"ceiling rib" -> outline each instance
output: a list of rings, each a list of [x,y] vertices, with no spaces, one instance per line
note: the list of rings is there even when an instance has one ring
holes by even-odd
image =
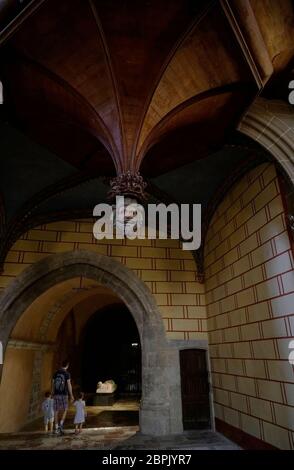
[[[140,136],[144,122],[146,116],[153,97],[158,85],[160,82],[166,70],[177,51],[190,35],[192,34],[199,23],[206,15],[214,3],[216,3],[216,0],[213,0],[208,2],[203,11],[194,19],[190,25],[186,30],[176,42],[170,51],[160,70],[157,78],[154,83],[153,87],[151,88],[145,103],[140,121],[133,146],[132,157],[132,162],[133,166],[136,166],[137,150],[138,145]]]
[[[102,132],[98,132],[94,127],[83,126],[81,122],[74,121],[76,125],[79,125],[87,131],[97,139],[101,141],[113,159],[115,166],[117,163],[115,156],[119,153],[113,140],[112,136],[100,115],[91,104],[90,102],[66,81],[51,70],[33,59],[23,56],[18,53],[18,60],[21,60],[25,64],[38,70],[40,74],[45,76],[54,83],[59,85],[84,107],[87,108],[97,121]],[[66,122],[70,122],[70,118]]]
[[[118,175],[125,170],[124,166],[124,162],[126,161],[126,147],[125,138],[123,130],[123,121],[120,103],[120,99],[118,89],[118,87],[113,69],[110,54],[107,45],[106,39],[103,30],[96,7],[93,0],[89,0],[90,5],[97,27],[98,31],[100,35],[104,51],[107,65],[112,84],[117,110],[119,117],[119,125],[123,150],[123,154],[118,153],[118,161],[116,167]]]
[[[249,0],[242,1],[238,0],[221,0],[221,5],[241,48],[259,89],[262,90],[267,81],[268,81],[274,70],[267,48],[257,22]]]
[[[0,46],[4,44],[21,26],[30,16],[36,12],[39,8],[46,0],[32,0],[27,6],[23,8],[23,9],[4,29],[0,31]]]
[[[236,82],[232,83],[210,89],[200,93],[179,104],[178,106],[174,108],[159,121],[148,135],[143,144],[138,155],[137,167],[140,165],[144,157],[150,148],[155,142],[154,139],[160,138],[158,132],[169,120],[175,116],[181,111],[190,106],[197,103],[206,98],[215,96],[231,92],[243,90],[241,89],[248,87],[248,83]]]

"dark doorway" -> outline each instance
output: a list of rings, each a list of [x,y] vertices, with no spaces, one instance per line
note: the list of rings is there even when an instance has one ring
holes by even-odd
[[[86,393],[95,393],[96,387],[98,381],[114,380],[118,387],[117,392],[118,396],[122,397],[127,396],[140,396],[141,392],[141,348],[139,335],[135,321],[126,306],[122,305],[113,305],[95,313],[85,327],[81,347],[82,352],[81,359],[81,386]]]
[[[192,429],[202,429],[210,427],[209,387],[207,366],[206,357],[206,351],[199,349],[188,349],[180,351],[181,388],[182,393],[183,426],[185,430]]]

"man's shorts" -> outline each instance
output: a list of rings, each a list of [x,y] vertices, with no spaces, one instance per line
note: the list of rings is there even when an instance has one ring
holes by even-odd
[[[55,395],[53,396],[54,404],[54,410],[55,412],[62,411],[66,411],[68,408],[68,396],[66,395]]]

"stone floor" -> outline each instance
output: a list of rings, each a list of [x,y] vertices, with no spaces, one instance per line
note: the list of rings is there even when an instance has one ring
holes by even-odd
[[[135,450],[139,449],[154,450],[240,450],[239,447],[220,434],[209,431],[186,431],[179,435],[167,436],[158,438],[141,435],[137,426],[124,426],[126,427],[102,428],[86,428],[80,435],[76,436],[72,430],[66,431],[64,436],[60,437],[51,436],[47,436],[39,432],[26,432],[0,436],[0,450],[79,450],[115,450]]]
[[[88,406],[87,411],[86,428],[107,428],[129,426],[139,426],[139,400],[128,399],[119,399],[111,406]],[[43,419],[41,418],[34,421],[21,430],[23,431],[40,431],[43,427]],[[73,429],[74,413],[74,409],[72,406],[68,412],[65,424],[65,429]]]
[[[138,449],[155,450],[190,450],[195,449],[202,450],[235,450],[240,448],[220,434],[209,431],[187,431],[179,435],[168,436],[157,438],[143,435],[139,432],[138,419],[139,402],[134,400],[119,400],[111,407],[87,407],[87,418],[85,428],[81,434],[76,436],[73,430],[73,409],[69,410],[65,426],[65,435],[61,437],[47,435],[42,431],[43,425],[43,420],[39,419],[25,427],[21,432],[9,434],[0,434],[0,450],[32,449],[37,450],[56,450],[63,449],[67,450],[84,449],[107,450],[115,449],[120,450],[134,450]]]
[[[158,450],[240,450],[242,449],[219,433],[206,430],[196,430],[194,431],[186,431],[179,435],[175,435],[155,438],[156,437],[145,436],[139,433],[133,435],[126,439],[120,444],[116,446],[116,450],[135,450],[139,449]]]
[[[132,427],[126,427],[100,428],[85,428],[81,434],[76,436],[73,430],[66,430],[63,437],[46,435],[39,431],[35,431],[16,433],[4,435],[0,435],[0,450],[20,450],[24,449],[29,450],[65,450],[88,449],[112,449],[121,444],[126,440],[133,436],[138,430],[137,426]]]

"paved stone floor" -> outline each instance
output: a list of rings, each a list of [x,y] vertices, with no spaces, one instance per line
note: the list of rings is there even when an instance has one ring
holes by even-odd
[[[137,426],[139,423],[139,401],[131,399],[119,399],[111,406],[88,406],[87,411],[86,428],[105,428],[129,426]],[[39,418],[28,425],[21,431],[40,431],[43,427],[43,419]],[[65,424],[65,429],[73,429],[74,413],[74,409],[72,406],[68,412]]]
[[[120,450],[124,449],[131,450],[141,449],[154,450],[190,450],[195,449],[212,450],[216,449],[233,450],[240,449],[239,447],[220,434],[209,431],[189,431],[182,434],[157,438],[143,435],[139,432],[138,419],[139,401],[122,399],[117,401],[112,407],[87,407],[87,418],[85,428],[81,434],[76,436],[73,430],[73,409],[69,410],[65,427],[65,433],[64,437],[46,435],[42,432],[43,424],[42,418],[35,421],[24,428],[21,432],[9,434],[0,434],[0,450],[33,449],[57,450],[62,449],[68,450],[83,449],[109,450],[114,449]]]
[[[209,431],[186,431],[179,435],[167,436],[159,438],[141,435],[137,426],[124,426],[126,427],[104,428],[86,428],[80,435],[75,436],[72,430],[68,430],[63,437],[47,436],[39,432],[27,432],[4,435],[0,435],[0,450],[20,450],[24,449],[29,450],[74,450],[78,449],[107,450],[135,450],[139,449],[156,450],[237,450],[240,448],[220,434]]]
[[[138,449],[159,450],[193,450],[191,449],[200,450],[240,450],[242,449],[219,433],[206,430],[199,430],[195,431],[186,431],[179,435],[167,436],[158,438],[142,435],[138,433],[126,439],[120,444],[116,446],[117,450],[127,449],[134,450]]]

